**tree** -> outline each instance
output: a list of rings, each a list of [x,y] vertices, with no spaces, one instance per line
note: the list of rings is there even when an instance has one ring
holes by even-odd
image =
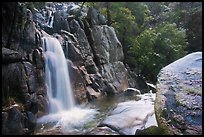
[[[156,82],[156,79],[157,75],[161,68],[167,65],[180,58],[186,54],[185,50],[184,50],[187,44],[186,39],[186,34],[184,29],[178,29],[176,25],[177,24],[163,23],[153,29],[147,29],[140,34],[140,35],[136,37],[133,47],[130,48],[130,54],[133,55],[138,64],[137,68],[141,71],[139,72],[144,75],[147,79],[151,81]]]
[[[156,77],[161,68],[176,60],[190,52],[202,50],[202,3],[196,2],[116,2],[108,2],[100,8],[102,14],[108,18],[108,24],[114,27],[117,35],[123,47],[124,57],[124,63],[129,65],[132,70],[137,70],[136,72],[144,76],[151,81],[156,82]]]
[[[176,2],[174,3],[167,3],[167,5],[169,8],[170,9],[167,15],[166,16],[166,21],[172,23],[176,23],[177,25],[177,27],[181,27],[185,29],[186,29],[187,39],[188,43],[189,43],[186,49],[188,52],[189,53],[198,51],[202,51],[202,3],[200,2]]]

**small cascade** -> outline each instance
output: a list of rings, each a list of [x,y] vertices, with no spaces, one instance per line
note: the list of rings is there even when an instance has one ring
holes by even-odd
[[[68,69],[65,56],[61,46],[59,42],[56,38],[52,37],[43,37],[43,47],[45,51],[45,71],[47,90],[50,106],[49,104],[49,109],[51,113],[56,113],[61,111],[70,109],[74,107],[74,99],[70,82],[69,76]]]
[[[54,14],[54,12],[49,10],[48,11],[48,15],[49,13],[48,17],[47,24],[48,27],[53,28]]]

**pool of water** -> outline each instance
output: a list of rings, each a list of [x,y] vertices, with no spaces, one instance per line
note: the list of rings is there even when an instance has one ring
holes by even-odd
[[[77,106],[72,110],[67,111],[56,114],[50,114],[45,116],[38,119],[38,123],[34,134],[39,135],[66,135],[73,134],[75,135],[86,134],[95,128],[96,128],[99,123],[103,121],[108,114],[116,107],[118,103],[133,100],[138,101],[136,100],[140,100],[140,97],[133,93],[129,94],[122,93],[114,95],[113,95],[106,97],[101,98],[97,100],[95,100],[86,104],[79,105]]]

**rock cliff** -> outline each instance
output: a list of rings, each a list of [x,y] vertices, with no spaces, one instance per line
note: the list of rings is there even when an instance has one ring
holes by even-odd
[[[39,45],[40,40],[38,31],[36,28],[32,19],[32,15],[31,11],[26,8],[24,4],[11,2],[12,3],[2,3],[2,17],[4,18],[2,22],[2,104],[2,134],[31,134],[35,128],[37,115],[39,116],[45,114],[47,111],[47,95],[45,86],[44,81],[44,71],[43,67],[44,65],[42,49]]]
[[[42,38],[43,35],[51,35],[59,40],[66,56],[68,66],[71,78],[71,82],[75,98],[78,103],[84,103],[107,95],[125,91],[131,83],[131,87],[138,86],[134,79],[130,77],[129,73],[123,63],[123,55],[122,46],[116,35],[113,27],[107,26],[105,17],[93,8],[82,8],[73,3],[65,5],[65,9],[59,3],[51,4],[46,4],[45,8],[39,10],[35,9],[29,10],[23,2],[10,2],[2,4],[2,82],[3,101],[2,112],[2,134],[32,134],[35,128],[37,118],[48,113],[48,102],[45,81],[45,75],[44,52],[42,47],[43,43]]]

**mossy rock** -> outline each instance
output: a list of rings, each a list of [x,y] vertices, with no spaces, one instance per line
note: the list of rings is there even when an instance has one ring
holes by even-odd
[[[159,126],[162,130],[164,134],[187,135],[191,135],[193,134],[198,135],[202,134],[202,91],[201,93],[202,85],[202,52],[196,52],[188,55],[170,64],[161,70],[158,76],[158,81],[156,85],[156,90],[157,90],[155,102],[155,112],[157,121]]]
[[[150,126],[152,127],[149,127],[143,130],[138,130],[140,129],[136,130],[136,133],[134,134],[139,135],[166,135],[170,134],[166,132],[163,128],[155,126]]]

